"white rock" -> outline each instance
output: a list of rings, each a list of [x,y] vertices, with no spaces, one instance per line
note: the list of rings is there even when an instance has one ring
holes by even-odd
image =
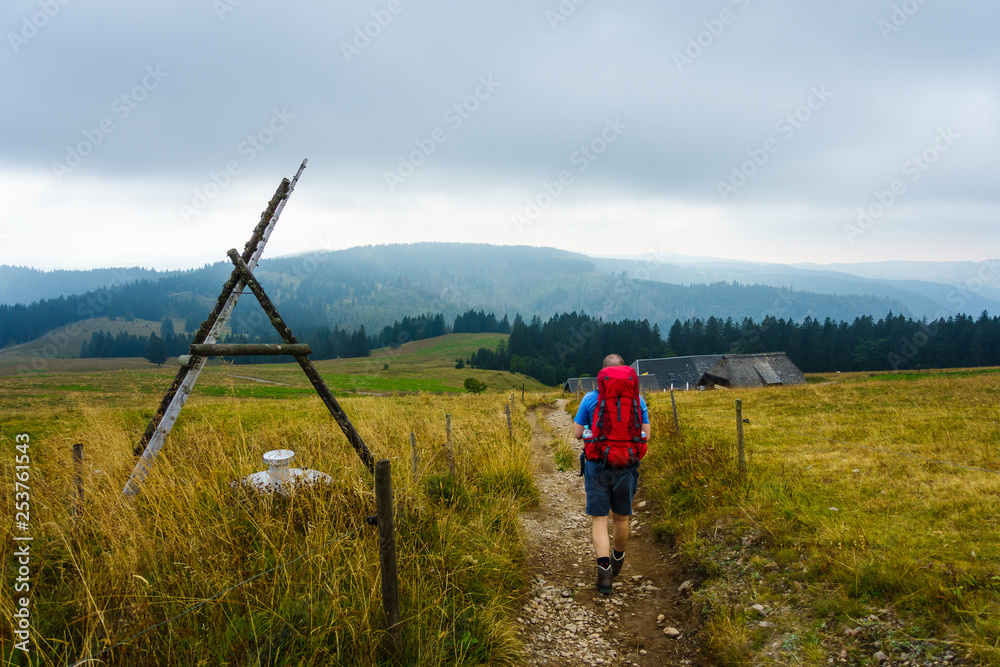
[[[679,630],[673,627],[667,627],[663,629],[663,634],[673,638],[677,638],[681,634]]]
[[[879,662],[885,662],[889,660],[888,656],[881,651],[877,651],[872,657]]]
[[[678,592],[683,592],[693,588],[694,582],[691,580],[686,580],[677,588]]]
[[[661,623],[664,622],[665,618],[665,615],[661,613],[662,614],[658,614],[657,619],[657,623]]]

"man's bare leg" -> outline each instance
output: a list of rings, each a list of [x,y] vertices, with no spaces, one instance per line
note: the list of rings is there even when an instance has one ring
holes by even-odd
[[[611,514],[613,523],[614,547],[617,552],[624,552],[629,538],[629,515],[620,515],[613,512]]]
[[[608,517],[606,515],[601,517],[595,516],[592,517],[592,536],[595,552],[597,558],[605,558],[610,557],[610,540],[608,532],[607,521]]]

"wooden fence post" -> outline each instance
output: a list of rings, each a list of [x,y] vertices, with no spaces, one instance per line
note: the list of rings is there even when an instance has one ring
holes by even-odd
[[[678,415],[675,397],[673,384],[671,384],[670,392],[672,407],[675,434],[679,435],[680,433]]]
[[[414,481],[417,482],[419,477],[419,457],[416,444],[415,435],[411,430],[410,435],[411,454],[412,462],[412,473]]]
[[[522,404],[524,403],[525,383],[522,383],[522,387],[521,396]]]
[[[736,399],[737,442],[739,474],[741,479],[745,479],[746,475],[746,465],[743,429],[742,403],[741,399]]]
[[[511,409],[510,405],[509,403],[505,405],[505,412],[507,420],[508,429],[509,437],[512,442],[513,438],[512,422]]]
[[[452,441],[452,415],[448,412],[446,415],[446,445],[450,476],[454,477],[456,473],[455,466],[455,460]]]
[[[82,472],[83,464],[83,443],[75,443],[72,449],[72,458],[74,466],[74,480],[76,492],[72,508],[72,515],[75,524],[82,512],[84,499],[83,478]]]
[[[389,459],[382,459],[375,464],[375,487],[381,573],[381,584],[382,602],[386,627],[392,642],[393,655],[398,658],[402,649],[402,634],[394,521],[393,496],[390,463]]]

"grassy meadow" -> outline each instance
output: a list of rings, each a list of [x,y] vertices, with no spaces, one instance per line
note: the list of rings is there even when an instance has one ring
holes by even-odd
[[[694,598],[706,614],[706,644],[719,664],[826,664],[827,656],[839,654],[852,664],[878,664],[873,655],[880,650],[893,659],[948,653],[971,664],[1000,664],[1000,474],[970,469],[1000,470],[1000,370],[973,370],[893,374],[835,374],[813,377],[807,385],[786,388],[677,393],[681,436],[674,436],[669,394],[649,397],[655,437],[644,475],[646,493],[657,501],[663,514],[657,533],[678,545],[703,583]],[[735,401],[742,399],[748,468],[745,482],[737,473]],[[767,625],[752,604],[767,609]]]
[[[102,664],[303,665],[391,664],[381,613],[377,533],[364,519],[375,512],[372,480],[295,364],[211,365],[202,374],[142,493],[129,504],[119,494],[134,463],[131,451],[175,371],[139,360],[47,360],[44,369],[25,373],[0,360],[0,477],[14,479],[16,434],[30,434],[32,664],[67,664],[92,655]],[[966,664],[1000,664],[1000,474],[972,469],[1000,470],[1000,370],[974,369],[917,373],[816,375],[801,387],[677,393],[681,432],[674,435],[669,394],[648,396],[654,436],[643,469],[642,491],[660,514],[655,532],[682,555],[697,583],[692,599],[705,625],[700,639],[712,665],[821,665],[840,654],[839,664],[874,665],[876,650],[916,665],[949,653]],[[520,660],[512,607],[527,585],[520,570],[526,556],[516,512],[538,501],[529,456],[530,429],[524,410],[551,401],[556,392],[520,375],[454,368],[454,360],[495,344],[496,334],[468,334],[416,342],[361,358],[316,363],[374,454],[392,460],[404,630],[403,665],[517,664]],[[260,499],[230,483],[262,468],[261,454],[280,447],[296,450],[296,465],[328,472],[334,483],[286,498]],[[15,525],[0,526],[0,640],[2,665],[28,664],[12,644]],[[84,442],[84,513],[74,524],[71,445]],[[742,399],[748,472],[741,481],[735,465],[735,398]],[[449,479],[443,447],[446,414],[452,414],[457,476]],[[514,439],[507,435],[504,401],[523,382],[530,395],[513,410]],[[570,470],[577,459],[572,447],[552,438],[556,465]],[[467,376],[486,382],[490,389],[478,397],[461,391]],[[13,481],[0,494],[4,515],[14,517]],[[411,474],[410,431],[418,443],[419,475]]]
[[[372,479],[296,365],[211,366],[199,380],[139,497],[123,502],[120,491],[135,462],[130,452],[174,373],[172,369],[132,364],[113,372],[75,359],[75,372],[49,367],[46,372],[0,376],[1,476],[15,478],[15,434],[30,435],[32,664],[69,664],[92,655],[100,664],[275,665],[397,664],[388,654],[381,610],[377,530],[364,522],[375,510]],[[403,616],[403,665],[516,664],[518,647],[509,609],[522,590],[523,545],[517,522],[518,509],[538,501],[529,463],[530,430],[519,401],[513,410],[515,437],[509,438],[504,405],[517,376],[453,369],[429,341],[371,360],[377,369],[367,383],[395,371],[398,384],[362,384],[354,360],[316,364],[342,395],[341,404],[376,457],[392,461]],[[296,450],[296,466],[324,471],[334,478],[331,485],[265,500],[231,483],[263,468],[261,454],[277,447]],[[24,654],[13,647],[15,535],[25,535],[10,521],[0,527],[0,557],[4,564],[0,600],[2,665],[28,664]],[[75,524],[71,515],[73,492],[71,446],[84,442],[84,513]],[[452,414],[456,477],[450,478],[444,451],[446,414]],[[454,391],[470,375],[492,384],[493,391],[478,396]],[[12,480],[0,496],[4,516],[15,517]],[[413,391],[414,384],[423,392],[367,397],[357,388]],[[450,357],[473,352],[453,340],[437,340]],[[418,476],[411,473],[410,431],[415,435],[420,462]],[[341,375],[349,376],[356,386],[335,385]],[[232,375],[253,376],[271,383],[252,382]]]

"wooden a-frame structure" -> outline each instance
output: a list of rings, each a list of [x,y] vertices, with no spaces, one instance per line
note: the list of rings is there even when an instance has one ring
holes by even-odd
[[[181,356],[181,367],[133,453],[140,457],[123,490],[123,496],[132,497],[138,493],[209,356],[224,355],[293,355],[369,471],[374,470],[374,457],[309,359],[310,346],[298,342],[253,274],[268,239],[277,220],[307,163],[304,159],[293,179],[283,179],[262,215],[242,254],[233,248],[227,253],[234,266],[234,270],[222,290],[215,306],[196,334],[188,355]],[[284,344],[242,344],[228,345],[216,343],[244,287],[249,287],[283,340]]]

